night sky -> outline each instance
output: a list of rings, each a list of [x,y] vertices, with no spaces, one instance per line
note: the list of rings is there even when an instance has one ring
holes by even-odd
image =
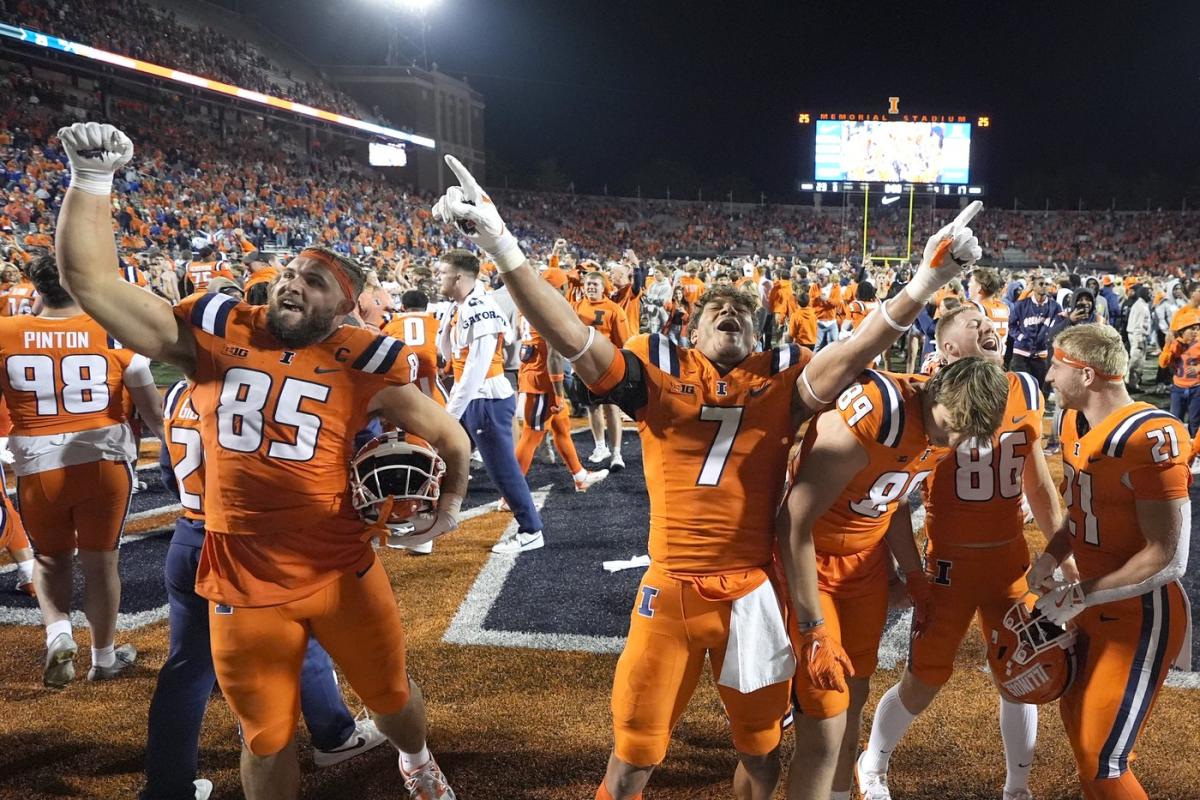
[[[900,95],[902,112],[990,114],[991,130],[974,132],[972,182],[984,182],[992,202],[1041,207],[1048,196],[1054,206],[1107,205],[1112,194],[1123,204],[1178,206],[1186,191],[1190,206],[1200,206],[1200,176],[1195,144],[1200,136],[1200,3],[859,2],[847,0],[759,3],[494,0],[440,0],[429,13],[428,55],[443,71],[467,78],[484,93],[491,178],[508,173],[518,183],[553,160],[579,191],[631,191],[636,183],[700,180],[709,192],[734,187],[740,198],[794,200],[796,179],[811,177],[811,132],[794,123],[799,110],[885,112],[888,95]],[[386,47],[386,0],[225,0],[253,14],[318,63],[383,63]]]

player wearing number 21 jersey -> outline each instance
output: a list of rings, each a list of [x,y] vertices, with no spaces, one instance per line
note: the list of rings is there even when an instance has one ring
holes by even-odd
[[[921,634],[911,640],[908,667],[900,682],[885,694],[875,712],[869,744],[858,762],[858,782],[868,800],[882,795],[890,755],[917,714],[924,710],[951,676],[958,647],[978,613],[986,641],[990,631],[1001,630],[1005,614],[1028,593],[1024,576],[1029,564],[1021,500],[1024,492],[1042,531],[1051,536],[1063,519],[1058,497],[1040,445],[1043,401],[1036,379],[1026,373],[1008,373],[1008,402],[998,431],[984,444],[967,440],[938,463],[924,485],[927,541],[923,570],[913,537],[896,536],[889,541],[908,582],[926,584],[932,610]],[[946,364],[973,355],[1001,364],[1004,341],[986,315],[971,306],[960,306],[941,315],[936,330],[938,351]],[[1008,770],[1004,791],[1006,800],[1025,796],[1036,736],[1036,707],[1002,699],[1000,720]]]
[[[38,315],[0,318],[0,385],[14,424],[8,445],[14,454],[18,507],[39,559],[34,578],[47,631],[48,654],[44,682],[62,689],[74,676],[70,609],[59,605],[59,598],[71,598],[72,553],[78,548],[91,591],[104,592],[106,586],[117,586],[117,545],[128,510],[137,451],[123,408],[123,392],[128,386],[140,413],[154,432],[161,435],[161,410],[147,359],[121,346],[95,321],[85,315],[60,285],[54,257],[45,255],[30,267],[30,276],[43,299],[44,308]],[[93,611],[89,618],[94,644],[92,677],[108,677],[136,656],[129,646],[115,654],[112,645],[118,605],[114,596],[107,612]]]
[[[1010,385],[999,367],[981,358],[968,358],[946,367],[931,379],[869,370],[839,396],[834,410],[820,414],[806,432],[789,497],[790,525],[811,533],[815,545],[823,622],[844,650],[853,671],[848,693],[817,685],[807,671],[797,671],[792,689],[801,713],[796,719],[797,753],[792,769],[804,768],[814,797],[827,798],[831,791],[848,791],[862,705],[868,694],[887,611],[891,557],[886,539],[894,529],[911,537],[911,530],[890,523],[909,493],[921,486],[951,448],[972,437],[990,439],[1001,421]],[[919,625],[927,621],[927,583],[909,579]],[[797,649],[804,646],[798,626],[793,629]]]
[[[1058,703],[1075,761],[1086,800],[1134,800],[1148,796],[1130,769],[1133,749],[1172,664],[1189,669],[1190,653],[1183,645],[1190,626],[1188,603],[1178,579],[1186,570],[1191,522],[1187,430],[1177,418],[1146,403],[1132,402],[1124,386],[1128,356],[1116,331],[1106,324],[1072,326],[1057,337],[1047,377],[1066,412],[1061,423],[1067,520],[1030,568],[1029,587],[1042,595],[1036,606],[1055,624],[1073,623],[1086,643],[1075,680]],[[1066,554],[1074,553],[1080,581],[1054,581],[1053,570]]]

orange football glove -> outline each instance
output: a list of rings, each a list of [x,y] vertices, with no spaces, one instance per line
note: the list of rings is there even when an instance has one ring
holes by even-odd
[[[831,637],[823,624],[799,634],[797,657],[801,666],[807,670],[811,682],[817,689],[844,692],[848,689],[844,677],[853,677],[854,671],[851,663],[840,643]]]
[[[928,578],[923,570],[914,570],[906,574],[906,587],[908,595],[913,607],[913,620],[910,635],[914,638],[920,637],[929,626],[933,611],[933,590]]]

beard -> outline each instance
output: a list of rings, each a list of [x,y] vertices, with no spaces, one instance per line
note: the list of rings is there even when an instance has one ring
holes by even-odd
[[[268,330],[283,345],[297,349],[312,345],[326,338],[334,328],[335,313],[331,311],[318,312],[306,310],[298,321],[293,323],[284,320],[282,311],[273,304],[268,309],[266,320]]]

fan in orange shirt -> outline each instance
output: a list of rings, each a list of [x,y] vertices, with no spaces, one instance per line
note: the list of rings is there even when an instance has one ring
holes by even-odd
[[[698,277],[700,262],[692,260],[687,262],[684,269],[685,274],[680,278],[678,285],[683,288],[684,298],[689,307],[694,307],[700,296],[705,291],[706,287],[702,279]]]
[[[426,726],[422,694],[407,676],[403,629],[390,584],[371,547],[372,530],[358,515],[349,496],[349,465],[356,435],[374,414],[432,444],[447,466],[436,510],[413,518],[417,536],[432,538],[454,529],[466,484],[470,448],[465,430],[412,385],[418,359],[402,342],[339,322],[351,310],[364,282],[361,266],[328,250],[307,248],[282,271],[266,307],[249,306],[222,294],[193,295],[174,307],[120,280],[111,233],[96,222],[111,214],[108,175],[132,157],[132,143],[111,126],[82,122],[58,132],[72,166],[72,182],[60,210],[56,244],[65,277],[84,308],[116,338],[141,353],[178,366],[195,384],[191,401],[201,420],[206,479],[204,506],[207,529],[195,590],[207,598],[214,665],[222,690],[239,722],[243,741],[242,781],[248,796],[296,797],[300,775],[293,738],[298,714],[299,670],[310,635],[321,641],[387,737],[401,750],[401,777],[437,797],[453,796],[425,743]]]
[[[278,275],[275,256],[261,251],[256,250],[243,257],[242,263],[247,272],[243,285],[246,301],[254,305],[266,305],[268,297],[268,288],[270,284]]]
[[[817,320],[815,312],[811,305],[810,296],[807,283],[802,283],[803,291],[799,294],[794,296],[794,302],[788,322],[788,327],[787,331],[789,340],[811,349],[815,346],[817,338]]]
[[[605,296],[604,276],[597,272],[589,272],[583,278],[584,297],[575,304],[575,309],[581,321],[595,330],[619,348],[630,338],[630,328],[624,312],[617,304]],[[622,428],[621,412],[615,404],[601,404],[588,407],[589,422],[595,445],[593,452],[587,460],[595,465],[609,459],[609,471],[621,471],[625,466],[621,452]]]
[[[965,358],[945,368],[927,382],[920,376],[900,376],[869,370],[839,396],[835,410],[820,414],[807,430],[784,513],[783,545],[811,537],[816,551],[823,623],[848,656],[848,692],[837,685],[817,685],[807,670],[797,670],[792,691],[801,712],[795,720],[796,749],[792,767],[797,781],[804,780],[810,797],[823,798],[850,790],[862,708],[866,701],[887,613],[889,576],[891,572],[890,540],[907,537],[911,550],[912,528],[901,524],[907,514],[906,496],[921,485],[951,448],[973,437],[990,439],[1001,422],[1010,387],[1000,367],[980,358]],[[909,575],[907,586],[915,606],[913,629],[917,636],[930,621],[929,586],[918,569]],[[794,645],[803,650],[805,626],[793,624]]]
[[[1191,652],[1184,644],[1190,627],[1188,600],[1179,582],[1187,567],[1190,530],[1189,470],[1187,466],[1186,429],[1177,418],[1146,403],[1132,402],[1124,383],[1129,358],[1118,332],[1107,324],[1083,324],[1067,328],[1056,339],[1047,378],[1065,412],[1060,425],[1068,521],[1051,538],[1027,575],[1030,589],[1041,596],[1035,607],[1057,625],[1073,624],[1088,643],[1073,683],[1059,701],[1059,710],[1074,754],[1083,795],[1088,800],[1146,800],[1148,795],[1130,769],[1134,748],[1172,665],[1189,671]],[[1079,580],[1055,581],[1054,570],[1069,553],[1075,555]]]
[[[0,386],[13,422],[9,443],[13,456],[22,520],[38,554],[34,577],[47,634],[47,657],[43,678],[45,685],[64,689],[74,677],[75,648],[69,611],[74,551],[78,549],[90,595],[102,600],[84,605],[94,644],[89,680],[113,678],[137,658],[130,644],[113,649],[119,591],[117,545],[128,510],[137,451],[122,403],[126,387],[147,425],[161,438],[161,409],[147,359],[119,346],[95,321],[85,316],[61,285],[54,256],[42,256],[28,270],[45,307],[37,316],[0,318]],[[114,268],[112,278],[122,281]]]

